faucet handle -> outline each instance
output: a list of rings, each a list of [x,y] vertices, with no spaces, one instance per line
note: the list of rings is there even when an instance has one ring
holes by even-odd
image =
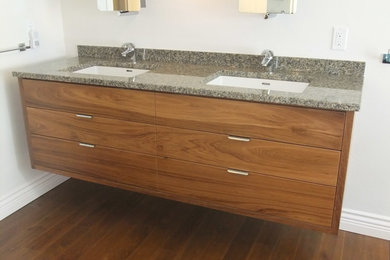
[[[124,43],[122,46],[122,48],[131,49],[129,50],[134,50],[135,49],[135,45],[134,44],[129,42],[130,43]]]
[[[274,55],[273,51],[268,49],[265,50],[260,54],[265,56],[269,56],[273,57]]]
[[[263,51],[261,55],[265,56],[264,57],[264,60],[267,60],[268,62],[272,60],[274,56],[274,54],[271,50],[267,49]]]

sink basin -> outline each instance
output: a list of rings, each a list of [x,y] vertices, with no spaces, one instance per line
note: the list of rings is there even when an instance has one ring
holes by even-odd
[[[207,85],[225,86],[242,88],[246,88],[264,90],[271,90],[289,92],[302,93],[310,83],[278,80],[274,80],[255,78],[238,77],[230,76],[220,76],[208,82]]]
[[[86,68],[75,71],[73,73],[85,74],[100,75],[109,76],[130,77],[134,77],[141,74],[148,72],[149,70],[138,69],[128,68],[117,67],[103,66],[92,66]]]

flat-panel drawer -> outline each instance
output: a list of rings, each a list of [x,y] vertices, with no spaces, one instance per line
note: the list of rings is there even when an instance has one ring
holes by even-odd
[[[116,88],[100,87],[76,84],[34,80],[30,80],[22,79],[21,84],[22,94],[25,100],[26,106],[49,108],[69,111],[79,113],[100,115],[140,122],[155,123],[155,104],[154,93],[150,92],[130,90]]]
[[[334,186],[336,185],[339,167],[340,155],[339,151],[323,149],[256,139],[242,140],[238,137],[191,130],[157,126],[157,154],[160,156],[207,164],[212,165],[255,172],[293,179]]]
[[[90,145],[76,142],[32,135],[31,138],[31,152],[32,162],[34,167],[38,166],[70,172],[76,173],[100,180],[105,180],[145,188],[156,189],[157,185],[156,164],[156,158],[153,156],[109,148],[96,146],[94,147]]]
[[[228,134],[294,143],[340,150],[341,148],[344,126],[345,116],[344,112],[331,111],[296,107],[248,102],[180,95],[158,93],[156,96],[156,107],[157,123],[161,125],[170,126]]]
[[[155,126],[148,124],[100,117],[98,116],[64,112],[45,109],[26,107],[28,124],[31,133],[34,134],[53,137],[88,143],[145,153],[156,154],[156,133]]]
[[[261,218],[268,216],[277,220],[284,220],[297,221],[325,227],[331,227],[335,193],[335,187],[314,184],[257,174],[250,173],[246,176],[231,174],[227,172],[227,169],[170,159],[162,158],[158,158],[158,177],[159,189],[166,194],[171,194],[172,198],[179,200],[217,208]]]

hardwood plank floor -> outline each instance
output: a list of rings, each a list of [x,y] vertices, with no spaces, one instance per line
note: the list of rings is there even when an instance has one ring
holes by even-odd
[[[254,219],[126,191],[72,179],[59,186],[0,222],[0,260],[49,259],[133,259],[137,260],[162,259],[170,260],[193,259],[209,260],[224,259],[228,260],[275,259],[305,259],[390,260],[390,241],[383,240],[341,231],[337,236]]]

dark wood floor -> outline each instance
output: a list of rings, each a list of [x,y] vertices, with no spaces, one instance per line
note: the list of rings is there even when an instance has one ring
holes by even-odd
[[[0,222],[0,260],[15,259],[135,259],[139,260],[160,259],[172,260],[177,259],[213,259],[230,259],[234,260],[249,259],[313,259],[390,260],[390,242],[341,231],[338,236],[277,224],[157,198],[76,180],[70,180]]]

